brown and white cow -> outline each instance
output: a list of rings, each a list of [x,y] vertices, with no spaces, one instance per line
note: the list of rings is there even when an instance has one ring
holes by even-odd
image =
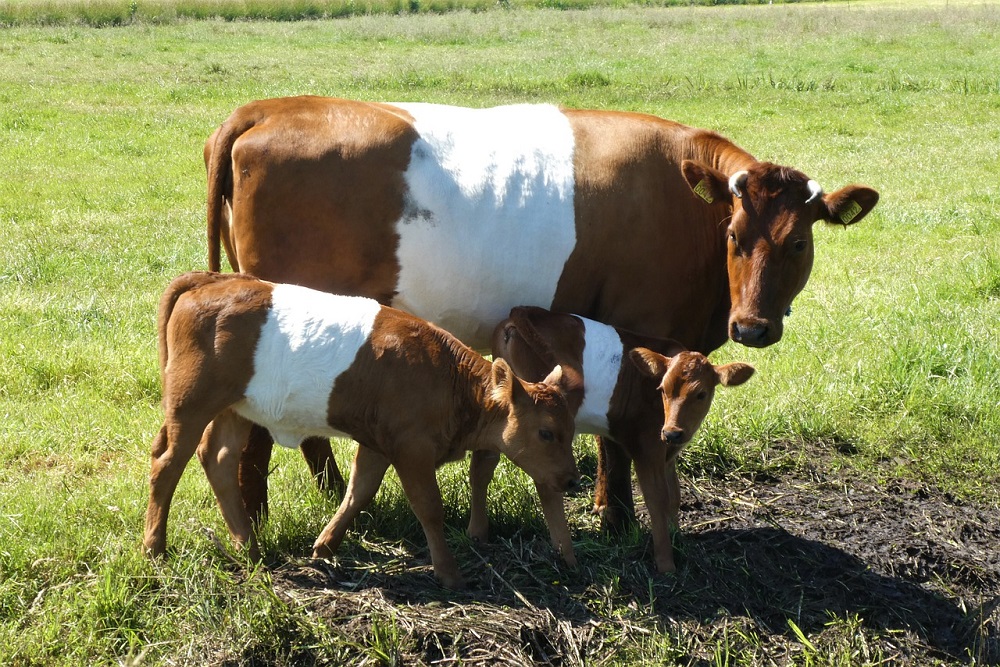
[[[715,367],[703,354],[686,350],[674,340],[647,337],[574,315],[555,313],[536,307],[517,307],[495,328],[492,349],[495,358],[506,359],[519,378],[542,378],[556,364],[572,381],[573,389],[568,396],[570,408],[574,410],[577,433],[597,434],[622,444],[635,469],[649,514],[657,569],[662,572],[674,571],[670,525],[677,525],[680,492],[676,469],[677,456],[694,435],[709,411],[716,386],[735,386],[744,383],[754,372],[752,365],[736,362]],[[487,490],[500,456],[493,452],[473,452],[470,472],[472,499],[468,534],[475,539],[484,540],[488,537]]]
[[[258,100],[237,109],[207,140],[209,267],[220,268],[220,239],[235,270],[337,293],[365,295],[440,324],[475,349],[486,350],[493,327],[516,305],[535,305],[580,315],[651,336],[676,339],[690,349],[708,354],[729,338],[749,346],[770,346],[782,337],[784,315],[809,276],[813,260],[813,224],[818,220],[847,225],[863,219],[879,201],[877,191],[858,184],[827,193],[801,171],[759,160],[721,135],[645,114],[524,104],[477,110],[429,104],[389,104],[316,97]],[[632,517],[630,466],[623,448],[604,438],[599,475],[608,479],[605,522],[613,528]],[[251,507],[261,507],[269,451],[266,436],[245,454],[246,500]],[[320,443],[307,443],[315,472],[330,451]]]
[[[167,516],[171,500],[186,463],[197,450],[234,541],[256,559],[259,553],[252,525],[238,489],[238,460],[253,423],[265,427],[280,444],[296,447],[308,436],[348,435],[360,442],[347,491],[339,510],[314,544],[314,556],[323,557],[335,553],[353,519],[372,501],[390,464],[396,469],[406,495],[426,535],[435,573],[444,586],[462,586],[460,571],[444,540],[442,501],[434,470],[444,462],[461,459],[468,450],[487,450],[507,455],[534,479],[554,544],[571,566],[575,562],[561,496],[579,480],[572,451],[573,419],[567,404],[561,370],[556,368],[541,383],[523,383],[503,360],[491,363],[440,328],[366,298],[331,295],[298,286],[268,283],[240,274],[190,273],[176,278],[164,293],[159,306],[159,345],[165,421],[153,444],[150,489],[144,544],[150,555],[165,552]]]

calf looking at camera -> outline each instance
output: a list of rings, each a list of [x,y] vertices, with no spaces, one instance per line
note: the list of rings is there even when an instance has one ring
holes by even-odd
[[[235,544],[246,547],[251,558],[259,558],[258,545],[238,488],[238,460],[252,424],[264,425],[278,442],[294,448],[306,437],[348,435],[360,443],[343,503],[314,545],[314,557],[327,557],[337,550],[351,521],[373,500],[389,465],[393,465],[427,539],[435,574],[446,587],[461,587],[462,578],[444,537],[442,499],[435,475],[436,467],[475,449],[505,454],[533,477],[554,544],[569,564],[575,563],[562,503],[563,492],[579,482],[572,451],[573,419],[564,394],[570,386],[558,367],[537,383],[524,383],[502,359],[492,364],[440,328],[369,299],[331,295],[296,286],[268,283],[245,275],[192,272],[176,278],[165,291],[159,305],[159,349],[165,421],[153,444],[150,491],[143,545],[152,556],[165,552],[168,508],[185,465],[197,451]]]
[[[576,432],[600,435],[621,444],[631,459],[649,512],[657,570],[667,572],[675,570],[670,535],[670,523],[677,524],[680,495],[675,459],[700,426],[708,412],[717,385],[732,386],[744,383],[754,372],[753,367],[739,362],[714,367],[701,353],[688,351],[674,341],[646,337],[570,314],[554,313],[538,307],[516,307],[493,331],[493,357],[505,359],[521,378],[542,377],[545,367],[559,364],[574,387],[567,398],[575,415]],[[468,532],[473,538],[485,540],[489,531],[485,495],[499,457],[486,452],[475,452],[471,464],[472,509]],[[608,476],[622,475],[629,479],[630,469],[608,471]]]

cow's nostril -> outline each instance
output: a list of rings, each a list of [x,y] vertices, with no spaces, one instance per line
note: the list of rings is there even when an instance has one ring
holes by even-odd
[[[663,429],[661,432],[661,438],[664,442],[671,443],[677,443],[681,441],[684,434],[683,430],[677,429]]]

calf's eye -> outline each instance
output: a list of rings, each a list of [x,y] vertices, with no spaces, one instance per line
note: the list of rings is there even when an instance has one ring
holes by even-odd
[[[807,241],[801,239],[794,241],[793,248],[795,252],[800,253],[804,251],[807,247]]]
[[[547,429],[540,429],[538,433],[540,439],[545,442],[553,442],[555,438],[553,432]]]
[[[705,400],[707,397],[707,391],[703,390],[696,395],[696,399],[700,401]]]

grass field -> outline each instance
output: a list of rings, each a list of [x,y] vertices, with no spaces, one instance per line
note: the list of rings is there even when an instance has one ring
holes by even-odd
[[[970,511],[967,526],[994,525],[1000,502],[1000,45],[1000,4],[925,1],[910,3],[850,2],[739,7],[597,8],[582,12],[529,9],[368,16],[307,22],[143,21],[103,29],[70,22],[0,28],[0,664],[396,664],[488,658],[517,665],[557,655],[551,664],[766,664],[991,663],[1000,659],[995,599],[1000,595],[1000,567],[989,549],[961,581],[941,573],[919,576],[875,555],[856,566],[908,590],[912,601],[931,594],[976,632],[949,643],[900,623],[883,624],[869,608],[830,606],[807,618],[792,603],[763,602],[765,615],[695,596],[713,572],[731,574],[749,600],[796,599],[802,589],[774,591],[718,556],[748,538],[722,539],[707,508],[753,490],[789,479],[806,503],[835,481],[879,494],[907,488],[901,513],[933,501]],[[205,266],[203,141],[234,107],[252,99],[303,93],[482,106],[520,100],[643,111],[720,131],[761,158],[796,166],[831,190],[850,182],[865,182],[883,194],[875,213],[854,227],[817,229],[817,264],[779,345],[760,351],[726,345],[714,358],[751,361],[759,373],[745,389],[722,393],[682,465],[689,508],[682,513],[682,568],[676,577],[654,577],[646,534],[630,535],[620,544],[600,535],[583,497],[569,500],[582,569],[571,573],[553,563],[529,484],[508,466],[492,507],[499,537],[493,551],[479,552],[462,537],[469,493],[461,465],[440,472],[457,552],[468,576],[485,569],[489,583],[457,597],[438,590],[416,561],[425,554],[422,536],[397,487],[385,489],[332,566],[302,560],[336,505],[315,491],[297,454],[276,454],[271,518],[264,535],[268,568],[249,571],[223,554],[212,535],[226,534],[203,473],[194,465],[182,481],[170,520],[172,559],[149,564],[139,552],[151,440],[160,423],[154,316],[158,294],[176,273]],[[581,469],[594,472],[589,442],[580,441]],[[777,526],[787,535],[797,523],[792,510]],[[345,442],[337,451],[343,467],[352,450]]]

